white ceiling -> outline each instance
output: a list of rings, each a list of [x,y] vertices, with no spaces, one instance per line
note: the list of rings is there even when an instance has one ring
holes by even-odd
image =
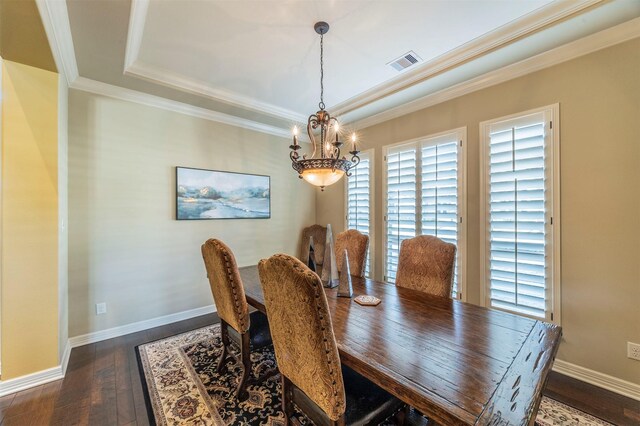
[[[541,53],[640,16],[640,0],[457,0],[254,0],[66,0],[78,71],[85,84],[88,79],[157,96],[270,128],[286,129],[316,110],[319,99],[319,37],[312,28],[316,21],[325,20],[332,26],[325,38],[325,102],[329,111],[349,122],[360,121],[405,104],[419,101],[425,97],[527,59]],[[424,61],[402,72],[397,71],[386,64],[411,50],[418,54]]]
[[[375,0],[337,1],[333,0],[301,1],[218,1],[187,0],[183,1],[150,1],[144,23],[140,48],[136,60],[149,68],[160,71],[172,80],[200,84],[233,98],[254,100],[297,113],[304,113],[316,107],[320,96],[319,77],[320,38],[313,28],[315,21],[326,20],[332,26],[325,38],[325,103],[330,107],[343,102],[375,86],[398,76],[398,71],[385,64],[412,50],[427,62],[547,4],[551,0],[503,1],[409,1]]]

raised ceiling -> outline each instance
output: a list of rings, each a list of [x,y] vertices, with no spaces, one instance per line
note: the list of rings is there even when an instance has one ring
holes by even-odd
[[[248,107],[263,105],[267,109],[298,115],[315,107],[319,97],[319,37],[313,30],[314,21],[325,20],[332,26],[325,38],[325,103],[329,106],[341,103],[379,84],[397,77],[399,72],[385,64],[412,50],[427,62],[437,57],[548,4],[550,0],[522,1],[457,1],[453,8],[450,1],[326,1],[186,1],[150,1],[146,13],[146,19],[130,30],[141,34],[141,44],[132,64],[161,75],[165,83],[181,87],[201,87],[203,92],[228,99]]]
[[[518,61],[609,27],[640,16],[640,0],[596,1],[558,1],[542,0],[498,1],[318,0],[311,1],[145,0],[67,0],[71,31],[80,76],[178,101],[243,119],[281,128],[289,127],[316,109],[319,98],[319,37],[313,30],[314,21],[325,20],[332,26],[325,38],[325,102],[330,111],[340,113],[349,121],[359,120]],[[411,50],[423,60],[402,73],[386,64]]]

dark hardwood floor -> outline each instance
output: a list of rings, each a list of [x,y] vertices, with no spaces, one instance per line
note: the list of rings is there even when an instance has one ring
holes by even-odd
[[[140,426],[149,424],[135,351],[137,345],[208,325],[218,321],[216,314],[211,314],[76,348],[72,350],[66,375],[64,379],[0,398],[0,426],[22,425],[136,425]],[[556,373],[552,373],[544,393],[548,396],[615,424],[622,425],[640,425],[640,402],[616,394]]]

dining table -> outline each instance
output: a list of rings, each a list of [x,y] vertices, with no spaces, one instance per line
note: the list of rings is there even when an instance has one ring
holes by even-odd
[[[367,295],[379,298],[381,302],[376,306],[362,306],[349,297],[337,297],[337,288],[324,288],[341,362],[438,423],[444,425],[534,425],[544,387],[558,349],[561,337],[561,327],[547,322],[429,294],[383,282],[351,276],[354,296]],[[256,265],[239,268],[248,304],[266,314],[264,297]]]

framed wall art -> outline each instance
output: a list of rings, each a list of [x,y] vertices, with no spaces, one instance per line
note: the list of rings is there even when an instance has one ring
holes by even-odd
[[[261,219],[270,218],[271,213],[270,204],[270,176],[180,167],[176,167],[176,220],[232,219]]]

